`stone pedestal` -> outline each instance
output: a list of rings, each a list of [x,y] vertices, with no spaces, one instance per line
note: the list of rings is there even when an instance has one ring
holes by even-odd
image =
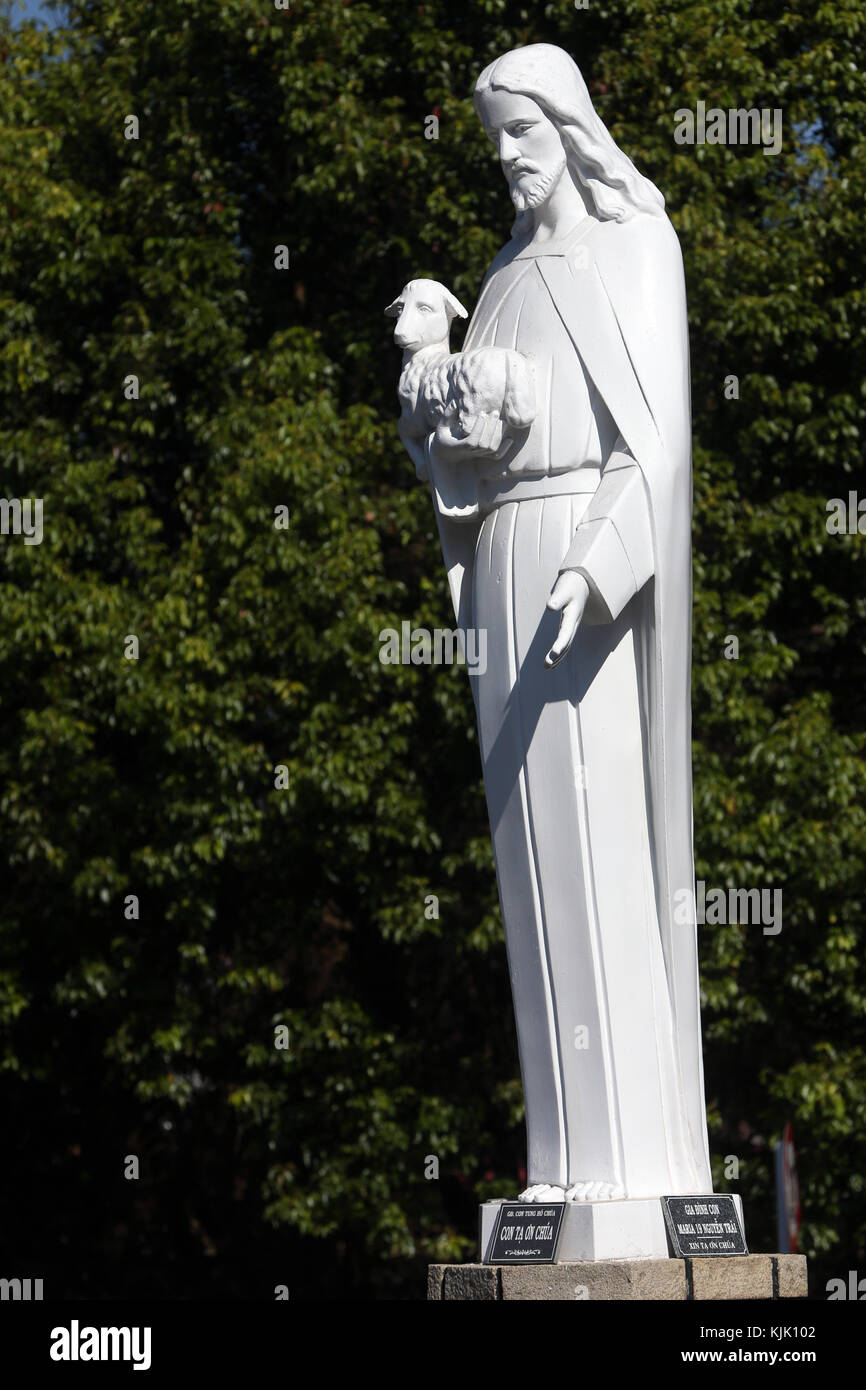
[[[634,1259],[617,1259],[522,1265],[430,1265],[428,1271],[428,1300],[501,1301],[552,1300],[556,1301],[631,1300],[705,1301],[735,1299],[773,1300],[808,1297],[805,1256],[760,1254],[739,1257]]]

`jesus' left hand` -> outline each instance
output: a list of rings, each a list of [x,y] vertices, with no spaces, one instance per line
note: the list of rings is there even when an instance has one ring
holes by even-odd
[[[559,575],[546,606],[549,610],[561,612],[559,633],[545,660],[546,669],[553,669],[562,661],[569,651],[589,597],[589,587],[585,578],[576,571],[565,571]]]

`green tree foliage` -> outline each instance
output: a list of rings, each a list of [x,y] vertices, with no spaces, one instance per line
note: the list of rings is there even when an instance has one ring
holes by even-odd
[[[861,69],[866,16],[858,0],[824,4],[615,0],[593,6],[454,0],[414,4],[300,0],[285,11],[264,0],[83,0],[53,29],[1,28],[0,274],[1,493],[45,499],[43,544],[0,536],[0,835],[5,863],[0,986],[5,1104],[17,1158],[7,1156],[1,1220],[8,1250],[57,1266],[57,1292],[141,1290],[270,1297],[275,1281],[304,1294],[419,1296],[424,1262],[472,1255],[477,1200],[514,1190],[523,1151],[522,1097],[468,681],[460,668],[381,665],[381,629],[452,624],[430,505],[396,439],[394,394],[399,363],[382,310],[412,274],[442,278],[469,304],[512,219],[500,172],[471,108],[479,68],[509,46],[550,40],[574,52],[613,135],[664,192],[684,249],[690,302],[695,440],[695,739],[697,875],[712,886],[783,888],[783,931],[773,938],[754,925],[701,927],[708,1102],[717,1184],[743,1193],[752,1248],[775,1249],[771,1144],[789,1118],[799,1145],[807,1251],[835,1273],[864,1252],[866,1094],[864,890],[864,540],[826,533],[826,501],[862,484],[866,80]],[[783,110],[784,148],[676,145],[674,112],[697,104]],[[139,1155],[141,1178],[124,1180],[125,1155]],[[740,1157],[739,1181],[723,1177],[725,1155]]]

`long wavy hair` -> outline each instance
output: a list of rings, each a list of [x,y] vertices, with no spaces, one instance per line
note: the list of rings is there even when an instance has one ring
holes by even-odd
[[[622,222],[640,212],[664,216],[664,197],[651,181],[639,173],[627,156],[619,149],[594,109],[586,84],[575,62],[563,49],[547,44],[536,44],[508,51],[486,67],[477,80],[473,99],[478,111],[479,97],[491,90],[503,90],[533,99],[560,131],[570,174],[587,192],[598,219]],[[512,229],[512,237],[529,230],[532,217],[531,209],[518,214]]]

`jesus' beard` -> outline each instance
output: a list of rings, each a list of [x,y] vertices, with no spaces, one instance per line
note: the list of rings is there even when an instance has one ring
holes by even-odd
[[[545,202],[562,175],[567,163],[565,151],[555,165],[539,173],[528,188],[521,188],[511,185],[509,189],[511,198],[517,212],[521,213],[539,206]]]

